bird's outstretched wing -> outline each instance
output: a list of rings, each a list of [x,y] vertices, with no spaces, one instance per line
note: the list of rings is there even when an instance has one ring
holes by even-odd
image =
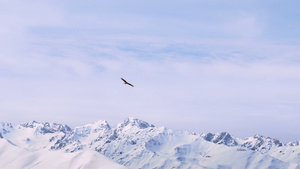
[[[121,78],[121,80],[123,80],[125,84],[128,83],[125,79]]]
[[[124,84],[127,84],[133,87],[135,87],[131,84],[129,83],[124,79],[122,78],[120,79],[124,81]]]
[[[133,87],[134,87],[132,84],[128,83],[127,84],[129,85]]]

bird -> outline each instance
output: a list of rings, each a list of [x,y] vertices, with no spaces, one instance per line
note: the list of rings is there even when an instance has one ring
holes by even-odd
[[[122,78],[120,79],[124,81],[124,84],[131,85],[129,86],[135,87],[131,84],[129,83],[124,79]]]

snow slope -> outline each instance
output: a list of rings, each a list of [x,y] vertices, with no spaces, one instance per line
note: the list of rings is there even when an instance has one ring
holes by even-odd
[[[207,168],[229,168],[236,169],[247,168],[251,169],[258,168],[264,169],[266,168],[293,169],[300,168],[300,149],[299,142],[294,142],[283,145],[279,140],[257,135],[243,139],[236,138],[225,132],[214,134],[210,133],[206,134],[194,133],[186,131],[171,130],[164,127],[157,127],[144,121],[134,118],[128,118],[115,126],[110,126],[106,121],[102,120],[72,129],[66,125],[54,123],[39,123],[34,121],[18,125],[15,127],[5,123],[1,123],[2,127],[0,129],[3,138],[0,138],[0,168],[91,168],[125,168],[124,166],[135,169],[141,168],[145,169],[149,168],[188,168],[192,169]]]
[[[49,151],[45,149],[41,149],[36,151],[30,151],[16,146],[5,139],[0,139],[0,160],[1,158],[0,167],[2,169],[72,169],[76,168],[85,169],[123,169],[127,168],[118,164],[106,157],[94,151],[89,150],[72,153],[67,153],[60,151]]]

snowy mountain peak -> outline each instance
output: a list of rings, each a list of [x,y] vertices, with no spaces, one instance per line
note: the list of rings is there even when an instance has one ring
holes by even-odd
[[[285,145],[289,146],[299,146],[300,145],[300,141],[292,141],[294,142],[290,142]]]
[[[105,128],[110,129],[111,127],[106,120],[101,120],[97,121],[91,124],[91,126],[93,126],[95,128]]]
[[[131,126],[129,127],[135,126],[139,128],[140,129],[144,129],[150,127],[154,127],[154,125],[152,124],[150,124],[142,120],[137,119],[137,118],[130,117],[126,119],[125,119],[123,123],[119,124],[118,126],[122,128],[127,127]]]
[[[58,154],[63,154],[69,157],[74,155],[74,159],[69,160],[78,162],[77,155],[86,152],[93,152],[94,156],[99,153],[109,158],[122,165],[132,168],[184,168],[271,168],[294,169],[300,166],[300,161],[299,156],[300,152],[299,147],[292,147],[300,144],[297,142],[290,143],[291,146],[282,145],[278,140],[258,135],[244,139],[235,138],[226,132],[214,134],[210,133],[201,135],[197,133],[193,133],[186,131],[168,129],[164,127],[157,127],[139,119],[130,117],[117,125],[112,127],[104,120],[97,121],[93,123],[71,129],[66,125],[54,123],[40,123],[33,121],[21,125],[13,129],[11,125],[4,123],[0,123],[0,156],[5,158],[7,153],[12,152],[11,147],[15,150],[24,148],[18,155],[19,161],[23,161],[24,155],[24,151],[32,153],[36,160],[32,162],[32,166],[37,166],[43,163],[40,158],[36,158],[38,154],[47,154],[48,151],[61,158]],[[2,167],[4,160],[0,160],[0,168],[23,168],[21,167]],[[3,131],[11,130],[4,135]],[[11,162],[16,163],[13,157]],[[56,168],[67,168],[65,167],[53,167]],[[9,144],[13,145],[8,149]],[[39,166],[38,168],[46,168]]]
[[[35,121],[31,121],[26,123],[20,124],[20,126],[26,128],[30,128],[35,129],[36,132],[38,132],[42,134],[51,133],[59,132],[68,133],[72,132],[71,128],[69,126],[61,124],[55,123],[50,123],[48,122],[44,123],[40,123]]]
[[[24,123],[19,125],[26,128],[33,128],[38,126],[39,125],[41,124],[35,121],[29,121],[31,122]]]
[[[208,141],[218,144],[223,144],[229,146],[234,146],[238,145],[238,144],[235,138],[232,137],[229,133],[225,132],[220,132],[222,133],[212,134],[213,133],[204,134],[200,135],[207,141]]]
[[[49,133],[53,133],[58,132],[68,133],[72,132],[72,130],[69,126],[61,124],[53,123],[46,122],[42,127],[40,130],[41,130],[43,134]]]
[[[273,147],[281,147],[284,145],[277,139],[272,138],[268,137],[265,137],[261,135],[254,135],[253,137],[249,137],[243,140],[243,142],[241,146],[249,148],[249,149],[259,151],[263,153],[269,150]]]
[[[83,126],[77,127],[74,129],[74,133],[81,136],[85,136],[91,133],[96,133],[102,130],[107,130],[111,129],[111,127],[106,120],[101,120],[94,122],[95,123],[85,125]]]
[[[5,134],[9,132],[13,129],[13,127],[11,123],[8,123],[0,122],[0,136],[2,132],[2,134]]]
[[[283,144],[277,139],[272,138],[263,136],[261,135],[254,135],[253,137],[249,137],[243,140],[248,141],[256,141],[258,143],[266,144],[270,145],[273,145],[277,147],[281,147]]]

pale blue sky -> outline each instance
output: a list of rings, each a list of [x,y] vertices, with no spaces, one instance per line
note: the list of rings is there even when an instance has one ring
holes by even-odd
[[[300,113],[300,20],[299,1],[176,1],[42,1],[10,1],[0,0],[0,93],[0,121],[16,124],[33,120],[65,123],[71,126],[81,125],[104,119],[114,125],[127,117],[136,117],[159,126],[165,126],[172,129],[182,129],[201,133],[226,131],[240,138],[260,134],[286,141],[300,140],[299,123]],[[120,77],[124,78],[135,85],[134,89],[121,83]]]

